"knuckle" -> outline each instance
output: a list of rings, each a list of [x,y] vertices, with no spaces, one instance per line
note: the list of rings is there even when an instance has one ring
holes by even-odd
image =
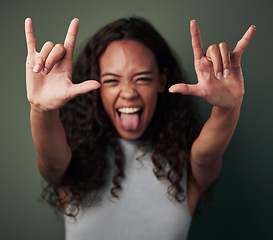
[[[66,44],[66,48],[74,48],[75,45],[73,43],[67,42]]]
[[[228,44],[226,42],[222,42],[218,45],[224,47],[228,46]]]
[[[229,45],[225,42],[221,42],[219,45],[219,46],[221,49],[229,51]]]
[[[54,43],[50,41],[47,41],[43,46],[40,52],[45,52],[43,53],[51,51],[53,49],[54,45]]]
[[[63,45],[61,44],[56,44],[54,47],[55,51],[59,52],[60,53],[66,52],[65,51],[65,49]]]
[[[44,44],[50,47],[54,47],[54,43],[52,41],[48,41]]]
[[[55,45],[55,47],[59,48],[63,48],[65,47],[61,44],[59,43]]]
[[[218,51],[219,47],[217,46],[219,45],[213,44],[209,46],[208,51],[210,51],[214,52]]]
[[[54,47],[53,52],[54,50],[54,57],[53,57],[56,61],[56,62],[60,60],[64,56],[66,51],[65,50],[64,46],[60,44],[56,44]]]
[[[36,59],[35,63],[41,66],[44,64],[45,58],[41,55],[39,54]]]
[[[36,45],[36,40],[32,40],[34,39],[30,40],[28,38],[27,43],[27,45],[30,45],[28,46],[32,45]]]
[[[238,41],[237,45],[241,50],[245,50],[246,46],[244,44],[243,40],[241,39],[242,40]]]

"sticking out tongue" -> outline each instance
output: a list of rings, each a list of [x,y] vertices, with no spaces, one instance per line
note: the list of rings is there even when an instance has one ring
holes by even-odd
[[[121,113],[120,116],[121,124],[123,128],[127,131],[135,131],[137,129],[139,122],[139,114],[137,113],[125,114],[127,113]]]

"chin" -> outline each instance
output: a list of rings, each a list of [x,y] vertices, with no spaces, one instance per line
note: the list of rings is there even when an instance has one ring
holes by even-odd
[[[120,137],[126,139],[131,140],[138,139],[144,134],[141,132],[135,132],[128,131],[124,132],[120,132],[118,133]]]

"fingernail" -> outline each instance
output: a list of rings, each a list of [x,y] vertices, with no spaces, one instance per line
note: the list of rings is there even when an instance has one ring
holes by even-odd
[[[218,72],[216,76],[218,78],[216,79],[221,79],[223,75],[222,72]]]
[[[224,77],[226,77],[230,75],[230,70],[229,69],[225,69],[224,72]]]
[[[174,87],[172,85],[168,90],[169,92],[173,92],[174,91]]]
[[[45,68],[43,68],[42,73],[43,75],[47,75],[48,74],[48,70]]]
[[[33,71],[37,73],[40,71],[40,66],[41,65],[37,64],[33,67]]]

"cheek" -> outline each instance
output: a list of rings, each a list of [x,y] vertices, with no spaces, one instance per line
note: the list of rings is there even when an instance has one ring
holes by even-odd
[[[102,103],[105,110],[108,115],[110,115],[112,108],[114,100],[115,99],[111,96],[113,96],[110,92],[105,89],[101,89],[100,94]]]
[[[154,90],[148,91],[142,96],[142,97],[144,101],[146,106],[149,110],[150,111],[154,112],[155,109],[157,104],[158,92],[156,89],[152,89]]]

